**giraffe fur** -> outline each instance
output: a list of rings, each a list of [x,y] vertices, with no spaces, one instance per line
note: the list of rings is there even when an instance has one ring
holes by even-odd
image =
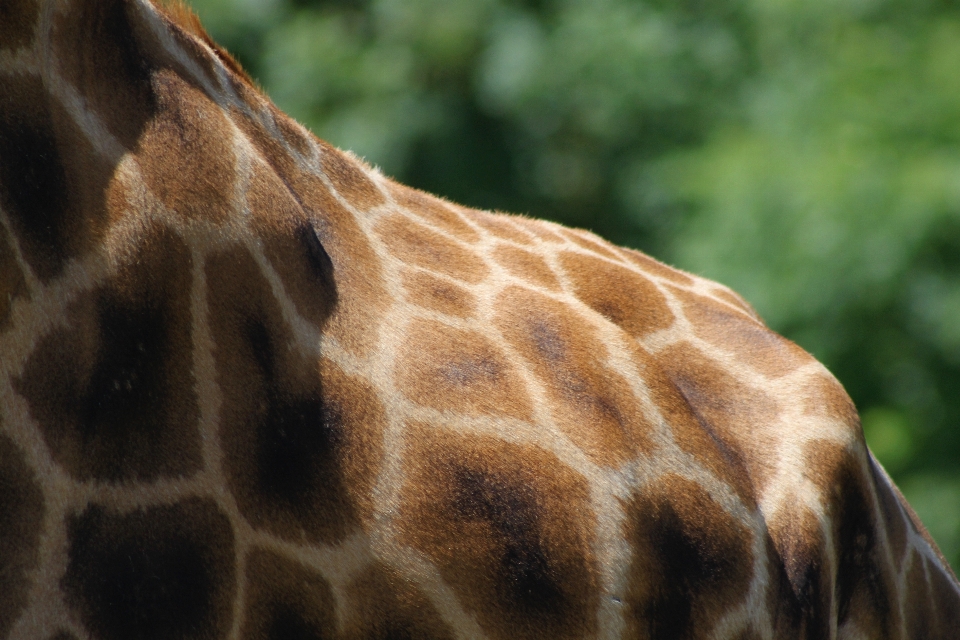
[[[960,632],[960,585],[931,537],[865,445],[856,409],[834,376],[799,347],[769,330],[749,305],[729,289],[581,231],[529,218],[473,210],[398,184],[356,158],[321,141],[277,109],[183,7],[138,0],[6,0],[0,18],[0,638],[22,640],[393,638],[955,638]]]

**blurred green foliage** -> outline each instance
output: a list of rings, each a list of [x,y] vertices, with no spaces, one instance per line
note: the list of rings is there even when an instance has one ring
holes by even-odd
[[[960,7],[937,0],[424,0],[192,0],[211,34],[235,54],[278,105],[331,143],[354,151],[403,181],[470,205],[525,213],[583,227],[734,287],[778,330],[814,353],[841,379],[861,410],[867,440],[908,496],[955,567],[960,567]]]

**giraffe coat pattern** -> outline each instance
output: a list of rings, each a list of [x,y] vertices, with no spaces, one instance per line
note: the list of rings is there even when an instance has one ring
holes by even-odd
[[[865,445],[856,410],[838,382],[802,349],[767,329],[748,304],[726,287],[677,270],[588,233],[526,218],[468,209],[393,182],[351,155],[320,141],[273,106],[185,8],[138,0],[6,0],[0,8],[0,638],[23,640],[418,638],[960,638],[960,586],[936,545]]]

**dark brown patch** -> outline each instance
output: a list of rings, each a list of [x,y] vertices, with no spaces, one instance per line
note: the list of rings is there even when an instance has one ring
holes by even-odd
[[[732,357],[770,377],[782,376],[812,362],[812,357],[794,343],[771,331],[759,322],[707,297],[696,295],[682,289],[671,287],[673,294],[683,303],[684,314],[693,326],[697,336],[703,340],[730,352]]]
[[[323,170],[332,183],[338,194],[347,200],[353,207],[362,212],[384,203],[385,199],[376,186],[355,161],[342,152],[322,141],[317,141],[321,148],[321,162]]]
[[[145,640],[173,638],[192,639],[224,638],[230,627],[231,603],[235,590],[233,534],[229,521],[210,500],[189,499],[171,506],[160,506],[124,514],[111,513],[99,506],[93,506],[68,520],[69,563],[61,584],[68,604],[83,622],[92,635],[103,640]]]
[[[820,487],[826,519],[832,524],[832,534],[837,557],[836,578],[837,618],[839,627],[849,620],[871,638],[888,637],[900,624],[896,600],[896,580],[887,563],[877,520],[871,498],[874,488],[868,477],[863,476],[856,455],[834,442],[816,439],[806,446],[804,464],[809,479]]]
[[[351,604],[350,610],[353,614],[347,622],[344,637],[353,640],[438,640],[455,638],[453,633],[423,594],[411,581],[385,565],[375,563],[358,577],[347,589],[347,598]]]
[[[244,606],[244,620],[240,636],[244,640],[320,640],[337,637],[336,604],[329,585],[323,577],[301,565],[269,551],[254,549],[248,556],[246,566],[247,591]]]
[[[5,0],[0,6],[0,50],[13,50],[27,46],[33,41],[35,31],[39,16],[39,3],[35,0]]]
[[[14,301],[18,298],[30,299],[30,295],[28,291],[24,274],[17,262],[14,251],[12,238],[10,238],[4,226],[0,223],[0,334],[9,328],[10,315]]]
[[[678,343],[657,353],[657,361],[686,401],[704,430],[723,452],[729,464],[745,469],[757,494],[762,493],[771,472],[771,452],[776,451],[780,435],[774,433],[768,428],[776,420],[780,409],[775,400],[760,390],[742,384],[715,362],[688,343]]]
[[[399,215],[393,215],[377,223],[376,231],[388,251],[400,261],[418,266],[456,279],[475,284],[483,280],[488,274],[488,268],[478,256],[443,236],[420,224]]]
[[[134,36],[134,27],[127,12],[134,6],[122,0],[103,0],[91,3],[74,3],[55,13],[53,30],[50,40],[64,80],[78,90],[85,103],[94,111],[125,148],[134,149],[144,127],[154,114],[157,105],[150,85],[151,65]]]
[[[468,224],[453,210],[436,197],[391,181],[390,186],[391,194],[399,205],[427,221],[445,230],[464,242],[472,243],[478,241],[480,237],[476,230]]]
[[[642,374],[644,384],[650,394],[650,398],[670,430],[674,442],[684,451],[690,454],[706,469],[739,497],[747,509],[754,510],[757,506],[753,484],[744,461],[715,435],[710,429],[705,428],[700,417],[668,375],[669,370],[662,367],[658,359],[647,352],[638,345],[633,345],[632,360]]]
[[[594,234],[584,230],[576,229],[561,228],[564,236],[570,241],[579,246],[592,252],[616,261],[620,261],[621,257],[617,252],[619,249],[603,240]]]
[[[0,637],[5,637],[28,603],[27,599],[30,589],[31,575],[36,567],[38,550],[44,512],[44,498],[34,473],[26,463],[17,447],[9,438],[0,433]]]
[[[495,638],[583,638],[596,633],[596,614],[599,580],[592,552],[594,520],[586,481],[549,453],[533,447],[516,445],[484,437],[445,436],[424,425],[412,425],[408,432],[407,483],[403,488],[399,527],[406,542],[431,557],[465,609],[474,616],[489,635]]]
[[[475,316],[477,303],[474,295],[462,287],[443,279],[422,271],[404,268],[401,275],[407,298],[412,303],[438,312],[463,318]]]
[[[636,250],[625,248],[620,248],[621,256],[641,269],[646,272],[661,278],[669,280],[681,285],[692,286],[694,282],[693,278],[682,272],[652,258]]]
[[[778,579],[771,584],[768,592],[769,606],[778,614],[775,621],[778,637],[794,637],[814,640],[829,637],[833,596],[833,568],[829,559],[825,540],[818,516],[804,506],[801,497],[785,499],[782,504],[791,506],[780,510],[767,524],[770,537],[769,563]]]
[[[549,401],[549,407],[558,427],[579,447],[599,465],[616,466],[651,448],[648,436],[649,425],[633,392],[619,372],[611,368],[603,361],[606,348],[596,335],[597,329],[568,307],[533,291],[512,287],[505,290],[495,305],[500,311],[495,324],[507,340],[527,362],[532,370],[543,382]]]
[[[91,247],[102,230],[105,214],[104,194],[113,170],[91,146],[85,135],[56,101],[49,98],[39,77],[0,75],[0,204],[7,214],[26,260],[39,278],[46,281],[59,274],[65,262]]]
[[[201,92],[174,73],[164,70],[153,75],[158,112],[140,141],[136,151],[144,182],[154,195],[170,210],[190,219],[221,222],[231,213],[234,192],[235,160],[231,139],[234,132],[219,108]]]
[[[330,316],[336,304],[335,276],[332,262],[324,247],[314,226],[280,179],[258,163],[254,168],[247,199],[252,213],[252,225],[264,243],[264,252],[283,282],[285,289],[300,313],[313,323],[322,326]]]
[[[734,607],[746,600],[751,580],[753,565],[751,531],[715,503],[704,488],[679,476],[667,475],[644,487],[627,505],[627,524],[624,533],[633,551],[628,590],[624,600],[629,637],[660,639],[700,638]]]
[[[551,290],[560,290],[560,284],[556,276],[543,258],[529,251],[509,245],[501,244],[495,247],[492,252],[492,257],[512,274],[521,279]]]
[[[307,539],[334,544],[356,529],[369,510],[368,500],[382,448],[383,410],[373,391],[362,381],[346,376],[325,359],[319,362],[300,354],[268,285],[247,250],[237,250],[209,258],[206,268],[218,380],[223,397],[220,422],[228,481],[242,514],[253,526],[290,540]]]
[[[650,280],[624,267],[593,257],[571,252],[560,253],[559,260],[567,276],[574,285],[576,295],[586,304],[635,338],[642,338],[650,333],[671,326],[675,319],[667,304],[665,297]]]
[[[233,120],[258,150],[306,214],[320,242],[332,261],[337,291],[337,300],[333,315],[326,326],[326,332],[353,354],[362,356],[368,354],[377,344],[379,326],[392,299],[382,283],[381,265],[366,235],[358,226],[353,216],[326,188],[320,178],[300,170],[281,144],[266,134],[263,125],[237,110],[230,112]],[[251,100],[257,99],[251,88],[241,86],[246,97]],[[277,111],[276,118],[283,119],[287,118]]]
[[[527,232],[513,224],[512,218],[502,214],[492,214],[484,211],[462,208],[460,210],[472,220],[486,230],[499,238],[526,245],[531,243],[532,238]]]
[[[75,478],[112,481],[143,480],[187,475],[199,469],[202,463],[198,427],[198,408],[193,386],[190,296],[191,282],[191,257],[184,243],[170,231],[157,227],[146,229],[134,254],[107,283],[80,298],[69,308],[68,325],[45,336],[27,362],[22,377],[14,381],[14,388],[25,397],[55,460]]]
[[[415,402],[438,409],[455,411],[469,415],[507,415],[524,420],[530,419],[532,415],[531,402],[523,382],[515,368],[487,338],[476,332],[457,329],[432,321],[417,321],[408,329],[395,372],[399,389]]]

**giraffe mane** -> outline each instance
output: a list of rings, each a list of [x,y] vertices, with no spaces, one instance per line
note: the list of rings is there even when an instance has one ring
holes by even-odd
[[[237,59],[211,37],[204,28],[199,17],[184,0],[155,0],[155,6],[171,23],[185,32],[203,41],[229,69],[255,87],[259,89],[258,84],[246,71]]]

